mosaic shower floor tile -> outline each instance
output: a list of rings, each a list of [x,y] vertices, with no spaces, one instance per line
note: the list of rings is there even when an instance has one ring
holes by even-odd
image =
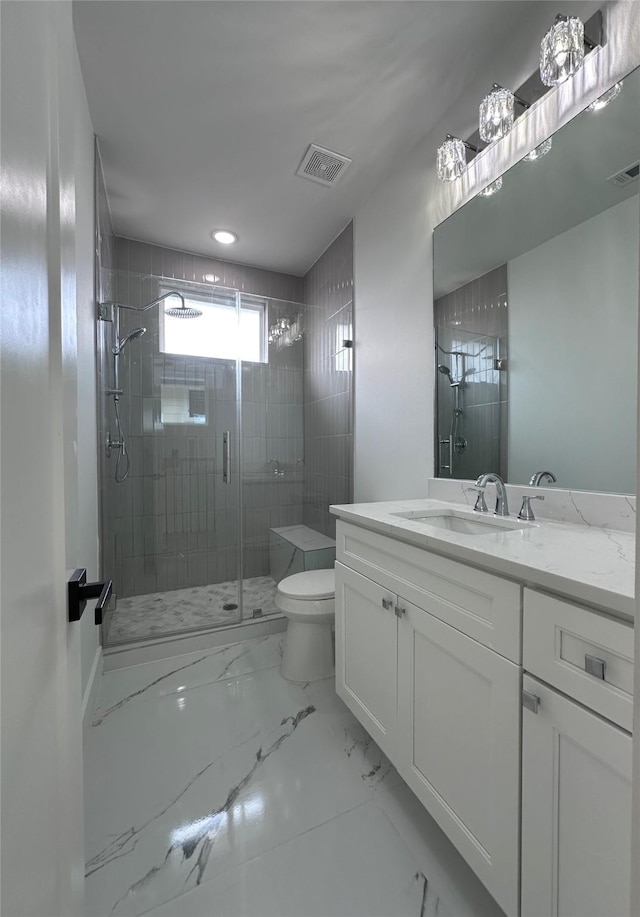
[[[123,598],[119,599],[111,618],[107,641],[110,645],[216,627],[221,625],[239,623],[239,602],[237,580],[220,583]],[[243,620],[280,613],[275,604],[276,584],[270,576],[247,578],[243,583]]]

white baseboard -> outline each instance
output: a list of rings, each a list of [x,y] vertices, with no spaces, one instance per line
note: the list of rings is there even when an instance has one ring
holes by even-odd
[[[98,691],[103,670],[103,655],[102,646],[97,646],[94,659],[82,700],[83,732],[89,727],[92,721],[96,703]]]

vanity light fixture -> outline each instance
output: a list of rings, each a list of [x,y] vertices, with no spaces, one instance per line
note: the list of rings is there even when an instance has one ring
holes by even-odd
[[[530,162],[537,161],[548,153],[552,147],[552,139],[550,136],[524,157],[524,161]]]
[[[503,181],[502,177],[500,177],[486,187],[477,195],[486,198],[493,196],[496,193],[501,190]]]
[[[205,273],[203,279],[206,283],[217,283],[220,279],[219,275],[211,273]]]
[[[500,139],[510,131],[514,122],[516,102],[521,105],[524,109],[529,108],[529,104],[510,90],[494,82],[492,90],[483,100],[479,107],[479,133],[482,140],[489,143]]]
[[[610,89],[606,91],[597,99],[587,107],[587,111],[592,112],[596,112],[601,110],[618,97],[621,91],[623,82],[621,81],[614,84]]]
[[[466,167],[466,148],[478,154],[478,148],[468,142],[447,134],[444,143],[437,149],[437,170],[438,178],[444,182],[454,181],[461,177]]]
[[[211,236],[217,242],[226,245],[235,244],[238,240],[238,235],[235,233],[228,230],[220,229],[212,231]]]
[[[555,86],[561,84],[574,75],[584,65],[585,45],[590,51],[596,46],[584,33],[584,25],[578,17],[568,17],[558,13],[553,24],[543,38],[540,47],[540,75],[542,83],[547,86]]]

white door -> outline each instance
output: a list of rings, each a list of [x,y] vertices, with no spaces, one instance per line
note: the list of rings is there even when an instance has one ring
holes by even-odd
[[[523,709],[522,849],[522,917],[603,917],[625,917],[629,914],[631,811],[632,740],[629,734],[544,685],[525,676],[524,689],[539,698],[538,713]]]
[[[393,757],[396,728],[397,652],[397,620],[394,610],[396,603],[395,594],[341,564],[336,562],[336,691],[377,743],[389,756]]]
[[[71,557],[78,506],[74,442],[76,403],[75,365],[74,130],[73,38],[70,3],[2,3],[2,134],[2,307],[0,312],[1,402],[2,794],[2,914],[11,917],[76,917],[83,909],[82,765],[79,652],[79,625],[67,624],[66,591],[67,568],[77,560]]]
[[[519,785],[520,781],[520,667],[400,597],[399,605],[405,609],[398,628],[398,700],[399,738],[403,756],[395,763],[401,774],[507,914],[514,915],[518,912]]]

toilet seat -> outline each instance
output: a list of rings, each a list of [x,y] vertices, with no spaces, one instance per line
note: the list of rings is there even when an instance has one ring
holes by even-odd
[[[291,599],[306,601],[318,601],[335,598],[335,571],[331,569],[320,569],[294,574],[282,580],[278,586],[278,592]]]

